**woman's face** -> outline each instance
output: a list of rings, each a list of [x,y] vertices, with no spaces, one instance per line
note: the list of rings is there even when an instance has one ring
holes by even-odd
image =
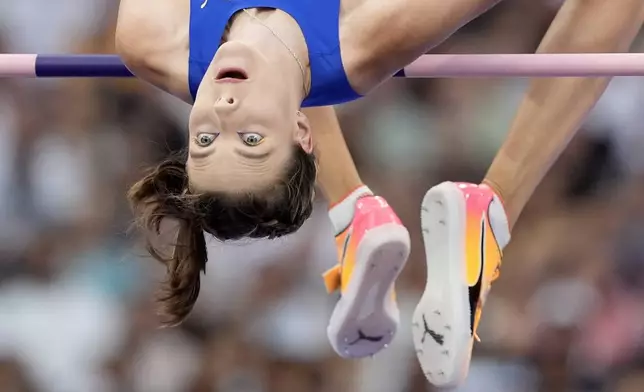
[[[191,186],[196,192],[223,191],[235,193],[255,190],[267,187],[280,176],[291,154],[293,144],[297,143],[308,152],[312,151],[311,135],[306,117],[298,111],[300,103],[280,71],[279,64],[271,64],[255,49],[239,42],[229,42],[221,46],[201,84],[190,116],[189,129],[190,134],[188,168]]]

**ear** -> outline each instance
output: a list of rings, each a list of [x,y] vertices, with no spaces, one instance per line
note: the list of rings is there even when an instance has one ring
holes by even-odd
[[[295,141],[302,147],[305,152],[309,153],[309,154],[313,152],[313,147],[312,134],[310,124],[308,118],[301,111],[297,111],[297,130],[295,136]]]

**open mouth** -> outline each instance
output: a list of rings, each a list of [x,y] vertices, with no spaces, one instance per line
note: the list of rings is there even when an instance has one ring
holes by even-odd
[[[218,80],[242,81],[248,79],[247,75],[244,71],[240,69],[230,68],[227,68],[220,70],[215,79]]]

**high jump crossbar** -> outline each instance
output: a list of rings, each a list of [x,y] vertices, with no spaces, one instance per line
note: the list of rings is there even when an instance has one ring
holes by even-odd
[[[583,54],[438,54],[423,55],[394,76],[412,78],[486,77],[590,77],[613,76],[644,76],[644,53],[587,53]],[[0,78],[64,78],[87,77],[129,77],[133,76],[118,56],[97,54],[86,55],[70,54],[55,55],[35,54],[0,54]]]

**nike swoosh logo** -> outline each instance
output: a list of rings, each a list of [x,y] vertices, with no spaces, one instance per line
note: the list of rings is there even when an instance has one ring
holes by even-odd
[[[486,240],[485,219],[484,215],[481,220],[481,229],[480,254],[480,260],[481,260],[478,279],[474,285],[469,287],[469,302],[471,311],[470,316],[471,334],[474,335],[474,329],[475,317],[477,309],[481,294],[483,273],[485,266],[485,246]]]
[[[205,1],[201,4],[200,8],[202,9],[205,8],[205,7],[207,4],[209,0],[203,0]]]

